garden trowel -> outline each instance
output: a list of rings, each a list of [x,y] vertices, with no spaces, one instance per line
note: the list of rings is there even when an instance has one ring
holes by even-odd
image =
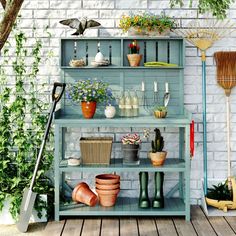
[[[62,83],[57,83],[57,81],[54,85],[52,92],[52,101],[53,101],[49,115],[47,124],[43,139],[37,159],[32,179],[29,188],[25,188],[23,195],[23,198],[21,204],[19,220],[17,223],[17,227],[20,232],[25,232],[27,231],[30,218],[36,197],[37,193],[33,192],[33,188],[36,178],[37,173],[42,156],[45,145],[49,132],[53,117],[53,114],[55,110],[57,104],[61,98],[64,92],[66,84]],[[59,93],[56,91],[59,87],[60,89]]]

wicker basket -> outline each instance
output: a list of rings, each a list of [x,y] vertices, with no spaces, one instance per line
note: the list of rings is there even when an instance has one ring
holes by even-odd
[[[111,156],[112,144],[113,138],[111,137],[91,137],[85,138],[83,136],[80,140],[80,144],[82,163],[85,164],[104,164],[109,165]]]

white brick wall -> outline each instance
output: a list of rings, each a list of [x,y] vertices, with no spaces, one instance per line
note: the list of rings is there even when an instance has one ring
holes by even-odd
[[[34,37],[31,28],[33,19],[38,29],[37,34],[43,37],[45,51],[53,50],[54,57],[47,63],[47,70],[42,66],[39,77],[42,81],[47,83],[50,78],[52,82],[59,79],[59,68],[58,64],[59,48],[59,38],[69,36],[73,31],[66,28],[58,23],[60,19],[86,16],[99,20],[104,28],[87,31],[86,35],[117,35],[122,32],[117,28],[120,16],[124,13],[129,13],[130,10],[141,11],[148,10],[159,14],[163,8],[167,14],[175,17],[178,21],[180,26],[186,26],[193,18],[197,17],[197,12],[195,8],[189,9],[187,3],[182,10],[169,8],[169,1],[165,0],[76,0],[25,0],[21,13],[22,17],[21,26],[29,37]],[[218,41],[212,48],[207,51],[207,100],[208,142],[208,160],[209,178],[224,178],[227,176],[226,149],[226,115],[224,91],[216,84],[215,67],[212,56],[215,51],[224,50],[236,50],[236,33],[233,33],[231,37]],[[201,63],[199,50],[187,43],[186,54],[185,85],[185,102],[186,108],[192,112],[196,123],[195,127],[196,133],[196,141],[195,145],[196,153],[192,161],[191,178],[191,199],[192,203],[196,203],[200,196],[201,179],[203,175],[202,138],[202,118],[201,111],[202,107],[201,82]],[[79,129],[73,130],[69,129],[66,137],[67,143],[66,149],[72,152],[78,150],[79,146],[80,130],[84,136],[91,134],[94,130]],[[236,92],[234,89],[231,94],[232,128],[232,166],[235,167],[236,163],[236,132]],[[137,194],[138,183],[136,178],[127,173],[121,173],[124,180],[122,187],[132,189],[127,195]],[[164,134],[166,138],[166,145],[169,149],[168,151],[176,157],[178,154],[178,148],[174,150],[176,143],[172,140],[174,130],[170,130],[166,129],[167,133]],[[118,142],[120,136],[131,130],[123,129],[108,129],[100,128],[100,135],[111,135],[116,134],[115,137]],[[171,180],[166,182],[165,188],[169,189],[176,181],[177,176],[170,176],[166,175],[166,179]],[[230,18],[236,18],[236,4],[234,4],[229,12]],[[44,28],[48,25],[52,37],[48,40]],[[82,175],[82,177],[92,181],[93,175]],[[119,153],[119,147],[113,148]],[[192,6],[196,6],[196,1],[194,1]],[[148,149],[147,145],[143,146]],[[236,173],[234,169],[232,173]]]

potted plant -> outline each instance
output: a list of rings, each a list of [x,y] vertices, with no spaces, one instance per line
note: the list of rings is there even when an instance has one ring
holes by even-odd
[[[154,108],[154,114],[156,118],[165,118],[167,115],[167,107],[163,106],[158,106]]]
[[[152,140],[151,144],[152,150],[153,151],[149,152],[149,155],[153,165],[156,166],[160,166],[164,164],[167,154],[167,152],[165,151],[163,151],[164,145],[164,140],[159,129],[155,128],[154,130],[155,134],[155,140]]]
[[[148,13],[145,12],[143,13],[134,14],[132,13],[129,15],[123,15],[119,25],[123,30],[123,32],[128,32],[129,35],[140,35],[159,36],[168,35],[172,29],[176,26],[175,20],[163,14],[159,15],[156,15],[152,13]]]
[[[96,110],[97,103],[107,102],[111,102],[114,98],[112,94],[112,90],[108,87],[108,83],[106,83],[100,80],[96,79],[92,79],[88,78],[89,79],[81,80],[77,81],[75,84],[71,85],[67,91],[67,97],[73,101],[77,103],[79,102],[81,103],[82,113],[84,117],[84,118],[89,119],[93,118],[94,115]]]
[[[140,61],[142,60],[142,56],[143,55],[139,54],[140,47],[137,43],[137,40],[133,40],[133,42],[128,45],[129,50],[129,54],[127,56],[129,63],[131,67],[136,67],[140,65]]]
[[[139,163],[139,159],[138,152],[140,147],[141,141],[140,137],[139,135],[135,133],[136,134],[127,134],[122,137],[121,141],[122,141],[123,159],[123,163],[126,164],[131,164],[138,165]]]

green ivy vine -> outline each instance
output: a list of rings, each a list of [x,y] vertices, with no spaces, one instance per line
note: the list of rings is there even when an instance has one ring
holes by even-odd
[[[227,17],[227,11],[230,7],[230,4],[234,2],[236,0],[199,0],[198,3],[199,14],[200,13],[202,13],[211,12],[213,16],[217,17],[219,19],[223,19]],[[182,0],[170,0],[170,5],[171,7],[178,6],[183,7],[184,3],[184,1]],[[189,0],[189,5],[191,8],[193,0]]]
[[[0,210],[2,210],[4,199],[10,199],[10,211],[14,219],[18,217],[21,202],[23,189],[30,184],[37,156],[42,139],[47,120],[47,115],[45,111],[48,109],[48,104],[41,99],[39,90],[40,86],[37,82],[37,77],[41,60],[42,41],[36,37],[32,49],[25,46],[27,39],[23,31],[15,29],[14,39],[15,43],[14,61],[12,63],[12,67],[14,75],[14,87],[8,86],[11,75],[7,75],[5,68],[9,64],[11,56],[8,53],[8,49],[4,49],[3,57],[4,59],[0,67],[0,78],[1,82],[0,87],[1,91],[0,98],[1,107],[0,112]],[[48,195],[48,206],[51,210],[53,199],[53,188],[50,179],[47,174],[50,169],[53,160],[52,145],[47,145],[36,179],[36,182],[33,190],[38,193]],[[41,217],[43,209],[47,207],[45,203],[38,195],[34,207],[38,212],[38,216]],[[27,58],[31,58],[31,62],[29,65],[26,61]]]

